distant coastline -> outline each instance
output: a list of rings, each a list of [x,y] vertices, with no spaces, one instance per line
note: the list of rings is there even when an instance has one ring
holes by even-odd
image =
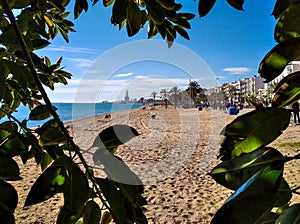
[[[138,103],[132,104],[112,103],[107,103],[52,103],[57,109],[57,111],[62,121],[64,122],[81,119],[83,118],[92,117],[97,115],[119,111],[135,109],[143,106],[145,104],[136,104]],[[28,107],[21,105],[18,109],[13,115],[21,121],[28,118],[29,114],[29,110]],[[36,127],[44,123],[44,120],[40,121],[28,121],[28,127]],[[5,121],[5,119],[1,119],[1,121]]]

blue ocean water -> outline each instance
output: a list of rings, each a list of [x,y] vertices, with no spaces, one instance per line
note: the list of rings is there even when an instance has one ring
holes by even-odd
[[[66,122],[67,121],[85,118],[87,117],[91,117],[96,115],[108,113],[118,111],[129,110],[141,107],[143,104],[132,104],[102,103],[52,103],[57,108],[57,112],[59,115],[62,121]],[[27,107],[21,105],[13,115],[21,121],[28,118],[30,111]],[[36,127],[46,121],[33,121],[29,120],[27,124],[28,127]]]

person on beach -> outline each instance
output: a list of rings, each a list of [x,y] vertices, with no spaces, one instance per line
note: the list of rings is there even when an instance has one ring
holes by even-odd
[[[296,125],[298,120],[298,123],[300,123],[299,112],[299,103],[298,101],[296,102],[292,105],[294,119],[293,122],[294,120],[294,125]]]

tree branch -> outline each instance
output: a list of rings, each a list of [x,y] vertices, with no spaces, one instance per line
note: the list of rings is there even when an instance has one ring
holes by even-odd
[[[50,100],[42,84],[37,72],[29,51],[26,45],[26,43],[23,37],[20,29],[15,19],[15,17],[11,9],[7,0],[1,0],[6,13],[9,19],[19,41],[22,50],[25,56],[28,66],[35,81],[47,107],[56,122],[61,130],[64,134],[77,155],[82,163],[92,182],[93,186],[97,193],[99,198],[109,211],[112,213],[110,206],[108,206],[104,198],[103,198],[94,176],[90,170],[88,165],[80,151],[80,148],[76,145],[62,121],[59,116],[54,109]]]

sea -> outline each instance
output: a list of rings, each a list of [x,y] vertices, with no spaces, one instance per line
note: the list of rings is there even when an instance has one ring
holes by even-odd
[[[85,118],[90,117],[97,115],[109,113],[117,111],[132,110],[143,106],[143,104],[131,104],[109,103],[52,103],[57,108],[57,112],[63,122]],[[22,105],[16,109],[18,111],[12,114],[21,121],[29,118],[30,109],[26,106]],[[34,121],[28,120],[27,125],[30,128],[37,127],[45,122],[47,120],[39,121]],[[0,122],[7,120],[6,118],[2,118]]]

